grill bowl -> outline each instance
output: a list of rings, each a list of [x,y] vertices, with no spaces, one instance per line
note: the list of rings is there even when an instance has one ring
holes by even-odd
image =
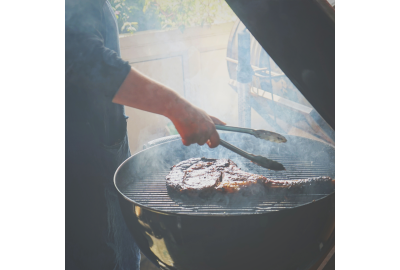
[[[172,137],[157,145],[153,144],[148,148],[132,156],[123,163],[116,172],[114,180],[119,193],[122,212],[129,228],[141,250],[154,263],[165,269],[193,270],[200,269],[306,269],[323,254],[333,240],[334,222],[334,194],[310,194],[291,198],[289,202],[270,197],[260,200],[251,201],[245,206],[234,206],[230,207],[213,204],[202,205],[177,202],[169,198],[165,185],[165,177],[170,167],[183,160],[194,157],[229,158],[245,171],[261,174],[273,179],[291,180],[323,175],[334,178],[334,147],[321,142],[293,136],[287,136],[288,142],[284,144],[275,144],[259,140],[242,134],[222,133],[220,137],[247,151],[274,159],[282,163],[288,170],[284,172],[273,172],[250,163],[237,155],[221,147],[212,150],[195,145],[184,147],[178,137]]]

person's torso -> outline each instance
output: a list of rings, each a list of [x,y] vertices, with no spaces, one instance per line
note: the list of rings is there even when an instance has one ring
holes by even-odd
[[[125,138],[126,132],[126,118],[123,105],[115,104],[107,97],[100,94],[90,98],[85,94],[87,86],[77,84],[71,85],[66,83],[66,123],[66,129],[68,125],[74,122],[84,122],[89,124],[95,140],[106,146],[111,146],[119,143]],[[112,8],[109,2],[105,1],[102,7],[102,19],[99,28],[104,39],[104,46],[114,51],[120,56],[119,39],[119,34],[117,22]],[[79,132],[79,130],[67,130],[67,132]],[[72,127],[71,129],[76,129]]]

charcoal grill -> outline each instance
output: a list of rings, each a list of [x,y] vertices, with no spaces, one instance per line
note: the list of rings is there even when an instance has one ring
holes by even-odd
[[[202,215],[233,215],[254,214],[280,210],[295,207],[311,201],[319,199],[329,194],[320,193],[318,194],[299,194],[287,195],[284,199],[280,196],[269,196],[265,198],[248,198],[245,207],[206,203],[200,204],[197,202],[192,204],[185,201],[178,201],[171,198],[167,191],[165,181],[165,177],[171,171],[169,169],[158,171],[139,179],[120,191],[129,199],[139,204],[156,210],[179,214]],[[276,171],[266,170],[247,161],[241,158],[235,157],[244,167],[249,169],[254,173],[262,175],[275,180],[291,180],[302,179],[321,176],[334,175],[334,171],[332,167],[328,167],[318,161],[306,161],[286,156],[273,155],[269,158],[283,163],[288,166],[286,171]],[[171,141],[180,140],[180,136],[175,136],[168,138]],[[165,142],[165,138],[158,143]],[[154,144],[158,142],[151,142]]]
[[[221,133],[221,138],[253,153],[266,156],[282,163],[287,170],[277,172],[264,169],[221,147],[210,149],[196,145],[188,147],[183,146],[178,135],[148,144],[146,149],[134,155],[123,163],[116,172],[114,182],[120,193],[121,207],[128,226],[143,253],[154,263],[164,269],[194,270],[199,269],[306,269],[327,251],[323,247],[328,247],[333,240],[334,226],[334,192],[330,194],[322,193],[289,195],[284,198],[272,195],[261,199],[248,198],[245,205],[229,205],[214,203],[205,203],[181,201],[170,198],[165,185],[165,177],[169,172],[170,167],[185,159],[196,157],[221,158],[230,158],[244,170],[278,180],[290,180],[321,176],[335,177],[334,164],[334,147],[322,142],[294,136],[287,136],[288,142],[284,144],[276,144],[256,139],[244,134]]]
[[[183,160],[194,157],[229,158],[245,171],[261,174],[274,179],[288,180],[322,175],[334,177],[334,147],[323,142],[287,135],[288,143],[278,145],[237,134],[220,134],[223,139],[249,152],[276,160],[283,164],[288,171],[275,173],[249,163],[239,156],[221,147],[212,150],[195,145],[184,147],[179,139],[169,138],[160,144],[153,143],[150,147],[132,156],[119,167],[114,178],[115,184],[120,193],[121,209],[127,224],[142,252],[155,264],[164,269],[177,270],[269,269],[276,270],[301,270],[309,269],[332,249],[334,240],[335,193],[320,193],[290,196],[286,198],[270,197],[259,200],[250,200],[242,207],[213,204],[195,204],[171,200],[167,194],[164,178],[171,166]],[[225,0],[255,38],[327,123],[330,127],[335,128],[334,83],[334,13],[324,0],[289,1]]]

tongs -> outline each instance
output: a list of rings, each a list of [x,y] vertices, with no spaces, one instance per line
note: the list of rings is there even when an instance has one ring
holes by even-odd
[[[285,170],[285,167],[280,163],[262,156],[254,155],[232,145],[224,140],[220,139],[220,145],[238,154],[262,167],[272,170],[276,170],[277,171],[281,170]],[[245,133],[250,134],[258,138],[278,143],[284,143],[288,140],[282,135],[274,132],[263,130],[258,130],[236,127],[219,125],[215,125],[217,130],[222,130],[236,132]]]
[[[254,136],[257,138],[277,143],[283,143],[287,142],[286,138],[282,135],[277,133],[265,130],[257,130],[245,128],[229,126],[219,125],[215,125],[216,129],[218,130],[222,130],[236,132],[249,134]]]

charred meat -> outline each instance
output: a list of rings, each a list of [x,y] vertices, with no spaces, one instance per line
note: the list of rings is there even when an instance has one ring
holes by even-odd
[[[204,197],[217,193],[222,194],[231,194],[240,193],[246,195],[253,195],[269,193],[277,194],[290,193],[328,192],[334,190],[334,180],[329,177],[320,177],[298,180],[284,181],[267,179],[265,176],[249,173],[241,170],[233,161],[226,159],[191,158],[182,162],[172,167],[171,171],[166,177],[166,182],[167,188],[170,193]]]

